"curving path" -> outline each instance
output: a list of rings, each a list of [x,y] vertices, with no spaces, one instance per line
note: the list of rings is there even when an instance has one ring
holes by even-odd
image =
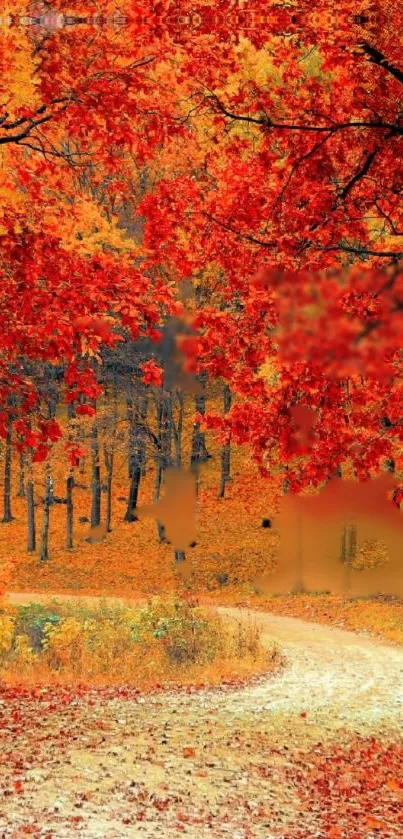
[[[235,705],[241,701],[256,713],[269,712],[300,713],[305,711],[323,718],[328,726],[335,727],[343,726],[362,731],[377,730],[381,725],[402,730],[403,718],[403,649],[360,634],[293,618],[253,612],[253,618],[262,628],[262,640],[277,638],[287,658],[288,666],[281,674],[256,686],[244,688],[241,694],[231,700]],[[246,616],[248,610],[232,609],[219,609],[233,619],[242,613]]]
[[[60,838],[75,836],[112,839],[136,837],[176,837],[182,832],[193,839],[212,837],[271,839],[298,835],[287,831],[287,823],[305,824],[289,774],[293,754],[308,754],[315,743],[347,743],[353,734],[381,736],[385,740],[399,740],[403,727],[403,650],[341,629],[244,609],[223,607],[218,610],[231,621],[241,617],[261,625],[263,642],[278,639],[287,659],[287,666],[279,674],[231,691],[207,690],[191,695],[174,693],[145,697],[136,702],[118,699],[78,705],[74,718],[74,738],[63,744],[62,752],[46,754],[39,787],[27,788],[31,795],[27,804],[49,833]],[[21,835],[14,829],[23,823],[23,795],[11,804],[9,826],[1,836],[14,838]],[[60,714],[48,722],[53,735],[56,725],[66,731],[66,720]],[[30,595],[8,595],[14,603],[48,598]],[[304,837],[325,835],[305,826]],[[102,719],[103,735],[95,730]],[[387,836],[399,836],[392,826]],[[84,821],[73,823],[77,813]]]

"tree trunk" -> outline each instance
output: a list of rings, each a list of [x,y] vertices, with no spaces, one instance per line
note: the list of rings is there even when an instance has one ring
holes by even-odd
[[[182,466],[182,437],[183,431],[184,409],[184,398],[182,393],[178,390],[177,393],[177,398],[179,407],[178,414],[178,419],[176,424],[172,414],[172,432],[175,450],[175,464],[178,469]]]
[[[114,454],[113,447],[109,452],[106,445],[104,451],[104,456],[107,473],[107,479],[106,484],[107,488],[106,507],[106,532],[111,532],[112,501],[112,488],[113,474]]]
[[[129,423],[129,468],[130,486],[127,507],[124,520],[130,522],[134,522],[138,520],[135,511],[138,505],[138,499],[141,479],[144,474],[144,469],[146,458],[145,425],[148,408],[148,399],[146,394],[140,394],[138,398],[138,403],[135,409],[132,400],[130,400]]]
[[[200,422],[196,422],[193,427],[191,457],[191,467],[205,461],[210,458],[206,445],[205,432],[202,432],[200,428]],[[207,374],[204,372],[198,374],[196,378],[202,389],[201,393],[197,394],[195,397],[195,410],[197,414],[204,416],[206,412],[206,400],[205,389],[207,378]]]
[[[92,432],[91,449],[92,490],[91,521],[91,529],[99,526],[101,522],[101,478],[100,469],[99,450],[98,429],[95,421]]]
[[[49,470],[48,470],[46,475],[43,520],[41,536],[40,557],[40,561],[47,561],[49,558],[49,531],[50,517],[51,495],[51,478]]]
[[[21,451],[19,459],[19,465],[18,486],[17,497],[25,498],[25,460],[24,453]]]
[[[4,481],[3,496],[3,523],[10,523],[13,519],[11,504],[11,480],[12,458],[12,426],[13,420],[10,412],[8,415],[7,427],[7,431],[5,443]]]
[[[221,478],[218,496],[219,499],[224,498],[226,485],[230,482],[231,478],[230,470],[231,464],[231,454],[230,441],[229,441],[223,445],[221,452]],[[232,395],[229,386],[225,383],[223,391],[223,396],[224,414],[227,414],[231,408],[232,400]]]
[[[356,557],[357,551],[357,529],[355,524],[351,524],[349,528],[349,533],[348,556],[348,560],[351,565]]]
[[[159,447],[156,480],[154,498],[154,502],[159,501],[162,486],[164,470],[170,465],[171,461],[172,435],[172,395],[170,391],[165,391],[161,396],[158,405],[158,437]],[[157,521],[157,529],[160,542],[166,541],[165,527],[161,522]]]
[[[128,435],[128,475],[129,481],[132,477],[132,475],[135,464],[135,433],[134,410],[134,405],[131,393],[128,393],[126,399],[127,412],[128,428],[129,428]]]
[[[172,417],[172,429],[175,447],[176,463],[176,468],[181,468],[182,464],[182,438],[184,414],[184,400],[183,393],[177,390],[177,397],[179,405],[178,418],[177,424]],[[186,560],[186,554],[184,550],[179,550],[175,548],[174,551],[175,562],[182,562]]]
[[[68,420],[72,420],[76,417],[75,406],[75,405],[74,401],[67,403],[67,414]]]
[[[126,512],[125,514],[124,521],[133,522],[138,520],[135,511],[138,505],[138,498],[141,476],[141,467],[139,464],[132,467],[129,495]]]
[[[73,498],[74,478],[72,474],[67,478],[66,485],[66,549],[71,550],[73,547]]]
[[[343,592],[346,593],[349,591],[351,582],[351,570],[353,561],[356,557],[357,549],[357,529],[355,524],[352,523],[343,527],[341,542],[340,560],[344,567]]]
[[[27,518],[28,528],[27,551],[32,554],[36,549],[36,534],[35,517],[34,494],[34,483],[32,475],[30,473],[27,483],[27,491],[26,495],[27,499]]]

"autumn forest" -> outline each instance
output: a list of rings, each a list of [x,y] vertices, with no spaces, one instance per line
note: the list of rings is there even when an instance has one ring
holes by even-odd
[[[0,10],[0,737],[0,836],[7,837],[169,837],[259,839],[398,839],[403,828],[403,680],[403,246],[403,65],[399,37],[403,11],[399,3],[259,0],[104,2],[4,0]]]

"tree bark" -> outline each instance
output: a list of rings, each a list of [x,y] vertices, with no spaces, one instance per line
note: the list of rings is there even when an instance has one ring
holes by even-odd
[[[66,482],[66,549],[70,550],[73,549],[73,497],[74,479],[73,475],[69,475]]]
[[[74,401],[67,403],[67,414],[68,420],[72,420],[76,417],[75,406],[75,405]]]
[[[99,448],[98,429],[95,421],[92,432],[91,447],[91,470],[92,474],[91,489],[92,493],[91,516],[91,528],[98,527],[101,522],[101,476],[100,469]]]
[[[176,423],[172,413],[172,433],[175,451],[175,464],[178,469],[182,466],[182,437],[183,431],[184,409],[184,398],[182,393],[178,390],[177,393],[177,399],[179,408],[178,411],[178,419]]]
[[[49,470],[47,470],[45,485],[45,494],[44,503],[43,520],[41,536],[40,557],[40,561],[47,561],[49,558],[49,531],[50,517],[51,495],[51,476]]]
[[[139,394],[138,401],[136,408],[131,400],[129,416],[129,468],[130,486],[127,507],[124,519],[129,522],[134,522],[138,520],[135,511],[138,505],[138,499],[141,480],[144,473],[144,469],[146,458],[145,425],[148,408],[148,400],[146,394]]]
[[[132,470],[127,508],[125,515],[124,520],[130,522],[138,521],[135,511],[138,505],[138,498],[141,476],[141,469],[140,465],[135,465]]]
[[[226,486],[231,480],[231,450],[230,443],[229,441],[223,445],[221,452],[221,478],[218,496],[219,499],[224,498]],[[223,400],[224,414],[226,414],[230,411],[232,403],[232,395],[229,386],[225,383],[223,390]]]
[[[177,392],[177,396],[179,407],[177,424],[172,417],[172,429],[175,449],[176,461],[176,467],[181,469],[182,463],[182,438],[184,414],[184,400],[183,393],[178,390]],[[186,560],[186,554],[184,550],[180,550],[175,548],[174,551],[175,562],[182,562]]]
[[[7,423],[7,431],[5,443],[4,481],[3,496],[3,523],[10,523],[13,519],[11,504],[11,481],[12,459],[12,428],[13,422],[11,414],[9,412]]]
[[[200,426],[200,422],[196,422],[193,427],[191,457],[191,467],[205,461],[210,458],[206,445],[205,432],[202,432]],[[197,414],[204,416],[206,412],[206,401],[205,388],[207,380],[207,374],[204,372],[197,374],[196,378],[202,389],[201,393],[196,394],[195,399],[195,410]]]
[[[104,456],[107,474],[106,487],[107,487],[106,506],[106,532],[111,532],[112,503],[112,488],[113,476],[114,454],[113,448],[109,451],[106,445],[104,451]]]
[[[36,533],[35,516],[34,493],[34,483],[32,474],[30,474],[27,483],[27,491],[26,495],[27,501],[27,520],[28,528],[27,549],[28,553],[33,553],[36,549]]]
[[[17,497],[25,498],[25,460],[24,453],[21,451],[19,459],[19,465],[18,486]]]
[[[155,503],[159,500],[162,486],[164,470],[171,464],[172,434],[172,395],[171,391],[164,391],[161,396],[158,403],[158,437],[159,447],[154,498]],[[158,537],[160,542],[166,542],[165,526],[159,521],[157,521],[157,527]]]

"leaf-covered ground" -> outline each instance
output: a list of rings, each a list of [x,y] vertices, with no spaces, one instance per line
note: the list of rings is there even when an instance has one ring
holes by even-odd
[[[318,626],[297,620],[260,614],[265,637],[278,637],[289,662],[281,673],[242,688],[173,692],[142,696],[133,690],[2,690],[0,710],[2,765],[0,772],[0,823],[3,837],[41,836],[64,837],[174,837],[181,833],[199,839],[210,836],[243,839],[279,837],[285,839],[399,837],[403,831],[402,731],[403,713],[403,651],[338,629]]]
[[[253,608],[279,615],[288,616],[365,633],[399,645],[403,645],[403,600],[397,597],[382,595],[372,597],[352,598],[322,593],[316,594],[310,593],[292,594],[269,598],[251,593],[247,596],[233,587],[227,587],[209,597],[209,602],[218,605],[248,605]]]

